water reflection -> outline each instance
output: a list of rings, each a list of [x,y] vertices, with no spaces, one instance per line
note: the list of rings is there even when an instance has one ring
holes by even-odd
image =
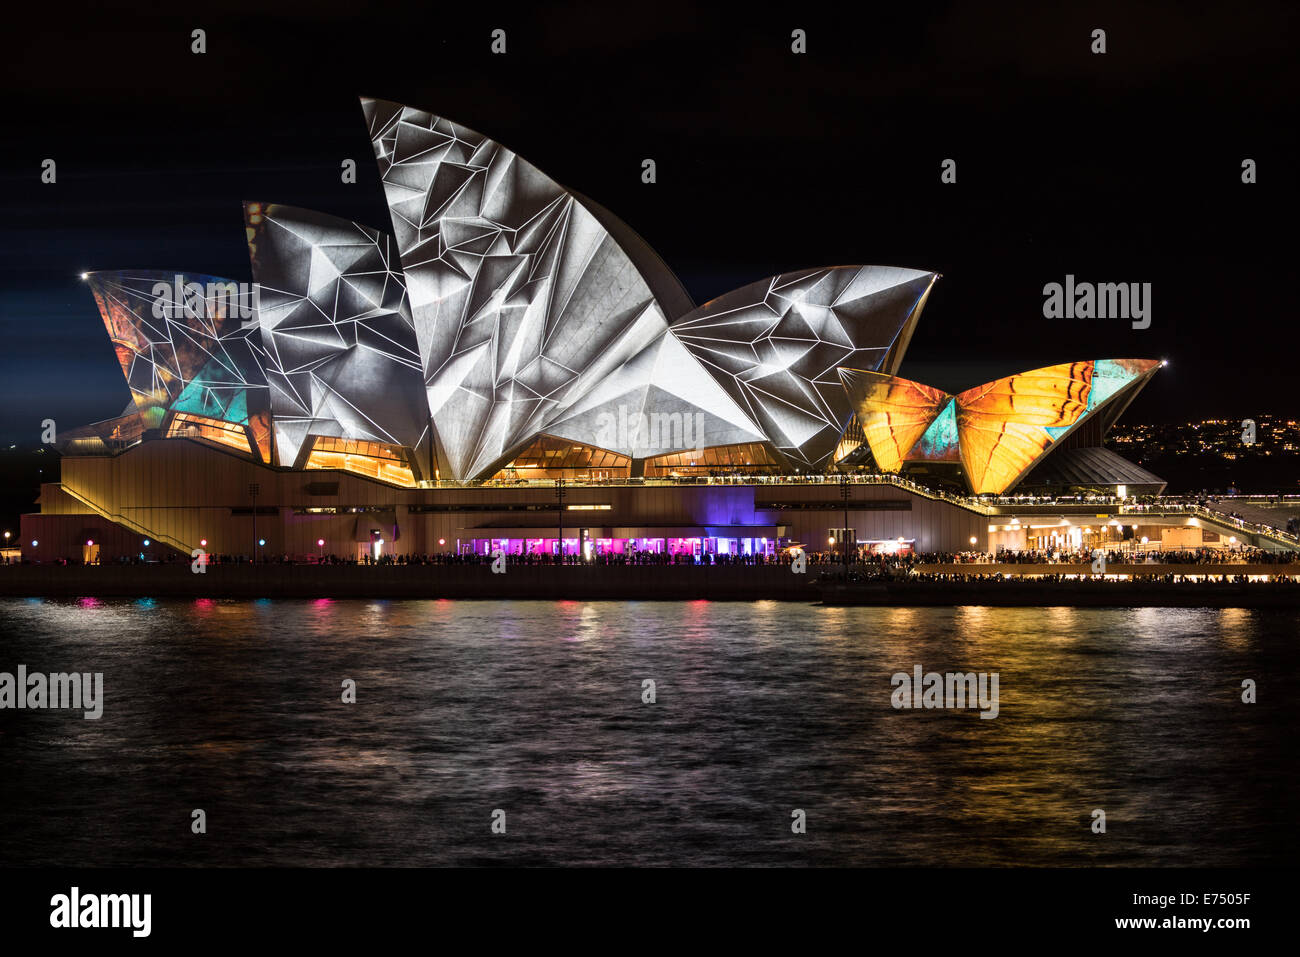
[[[104,671],[105,716],[97,722],[54,712],[0,712],[0,815],[6,863],[372,865],[454,863],[1124,865],[1283,863],[1296,851],[1289,815],[1298,773],[1283,751],[1296,684],[1295,615],[1236,610],[1164,609],[829,608],[778,602],[29,601],[0,601],[6,669]],[[999,673],[999,716],[982,720],[977,710],[894,710],[890,676],[918,665],[925,671]],[[224,840],[189,842],[188,813],[203,806]],[[1240,704],[1240,680],[1265,676],[1269,691],[1256,706]],[[488,823],[492,808],[508,810],[511,842],[492,841]],[[795,806],[808,811],[808,834],[791,835],[788,814]],[[1088,829],[1093,808],[1106,809],[1109,831],[1103,840]],[[341,701],[343,679],[356,681],[356,704]],[[655,703],[641,700],[644,680],[655,681]]]

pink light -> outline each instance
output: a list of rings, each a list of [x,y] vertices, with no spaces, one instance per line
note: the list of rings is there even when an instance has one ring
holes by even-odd
[[[322,546],[323,548],[324,543],[324,539],[322,538],[323,539],[318,539],[318,543],[317,541],[318,546]]]
[[[207,539],[205,538],[200,540],[200,544],[205,547],[208,543]]]
[[[89,540],[85,541],[87,546],[93,546],[93,540]]]

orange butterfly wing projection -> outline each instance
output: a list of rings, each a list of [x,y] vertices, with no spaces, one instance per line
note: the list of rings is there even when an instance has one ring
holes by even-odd
[[[899,472],[908,454],[951,397],[942,391],[916,382],[879,373],[841,368],[841,377],[852,399],[866,441],[879,468],[887,472]]]
[[[969,389],[953,397],[932,387],[880,373],[840,368],[840,375],[878,467],[884,471],[897,472],[907,463],[959,461],[974,494],[1000,494],[1014,486],[1048,449],[1087,417],[1154,373],[1161,363],[1150,359],[1102,359],[1064,363],[1020,373]]]
[[[957,394],[957,422],[962,462],[974,494],[999,493],[1012,485],[1064,431],[1077,424],[1088,410],[1094,363],[1090,360],[1046,367],[1000,379]]]

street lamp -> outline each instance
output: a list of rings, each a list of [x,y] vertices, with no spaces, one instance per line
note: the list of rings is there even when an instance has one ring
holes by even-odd
[[[563,478],[557,478],[555,482],[555,495],[557,503],[557,550],[559,563],[563,563],[564,554],[563,549],[563,517],[564,509],[563,502],[566,495]]]
[[[848,544],[848,511],[851,489],[848,472],[842,472],[840,479],[840,493],[844,506],[844,522],[841,531],[843,538],[843,559],[846,570],[849,563]]]
[[[317,542],[318,547],[319,551],[319,557],[323,562],[323,546],[325,542],[323,538],[319,538]]]
[[[248,489],[252,502],[252,524],[253,538],[260,545],[265,543],[257,537],[257,521],[256,523],[257,509],[256,502],[260,487],[260,483],[249,483]],[[254,559],[255,563],[257,559],[255,553]]]

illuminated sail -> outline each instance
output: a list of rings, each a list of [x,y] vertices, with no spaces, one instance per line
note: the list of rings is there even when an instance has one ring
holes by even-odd
[[[919,383],[893,376],[866,371],[841,369],[841,377],[852,400],[866,441],[879,467],[884,471],[895,472],[900,470],[909,453],[922,437],[951,397],[941,391]]]
[[[1044,454],[1085,420],[1120,397],[1128,395],[1160,366],[1156,359],[1109,359],[1072,362],[1040,368],[989,382],[954,395],[908,380],[869,371],[840,368],[840,375],[879,469],[897,473],[910,462],[959,462],[973,493],[998,495],[1014,487]]]

